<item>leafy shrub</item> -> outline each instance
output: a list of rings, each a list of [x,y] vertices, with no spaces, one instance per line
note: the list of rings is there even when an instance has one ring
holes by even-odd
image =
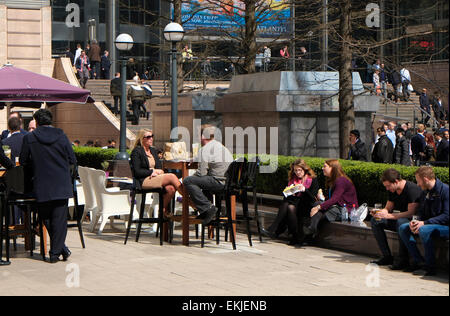
[[[408,167],[400,165],[379,164],[370,162],[361,162],[357,161],[339,160],[342,166],[344,171],[353,182],[357,191],[359,203],[367,203],[371,205],[378,202],[385,203],[387,199],[388,195],[380,180],[382,174],[386,169],[391,168],[397,169],[405,180],[415,182],[415,172],[419,167]],[[272,162],[278,160],[278,168],[274,173],[268,174],[259,173],[257,184],[257,191],[262,193],[280,195],[287,183],[288,175],[291,164],[300,157],[284,156],[261,156],[262,164],[268,164],[269,158]],[[325,178],[322,171],[323,164],[328,159],[322,158],[302,157],[313,170],[316,174],[321,188],[325,189]],[[432,167],[436,175],[444,183],[449,183],[449,168],[437,167]]]

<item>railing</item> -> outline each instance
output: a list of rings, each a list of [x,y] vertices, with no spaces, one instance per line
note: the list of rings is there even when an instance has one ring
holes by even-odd
[[[439,122],[434,118],[432,116],[430,112],[430,114],[424,110],[416,103],[410,99],[409,104],[413,105],[413,125],[414,129],[416,127],[416,123],[415,123],[418,118],[419,117],[415,114],[418,109],[419,113],[421,113],[425,115],[427,117],[432,121],[435,127],[439,126]],[[383,93],[379,96],[382,97],[384,102],[383,102],[386,106],[385,114],[387,114],[387,111],[388,105],[393,106],[396,108],[396,117],[400,119],[402,119],[398,117],[399,115],[399,105],[402,105],[401,104],[393,102],[392,100],[387,97],[386,97]],[[364,89],[372,94],[376,93],[374,88],[372,87],[368,87],[364,85]],[[411,92],[416,94],[416,91]]]

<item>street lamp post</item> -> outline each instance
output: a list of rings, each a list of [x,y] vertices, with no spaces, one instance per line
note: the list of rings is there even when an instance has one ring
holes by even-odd
[[[172,136],[175,135],[176,130],[175,130],[178,126],[178,102],[177,63],[177,56],[176,43],[182,41],[185,33],[183,27],[177,23],[171,22],[165,27],[164,32],[164,36],[167,41],[171,42],[172,46],[171,53],[171,73],[172,79],[171,84],[171,142],[177,141],[176,136]]]
[[[127,61],[124,57],[124,59],[120,60],[121,68],[121,91],[120,114],[120,134],[119,151],[115,158],[117,160],[128,160],[129,156],[126,150],[126,94],[127,96],[126,86],[127,68],[126,70]],[[116,48],[120,51],[129,51],[133,46],[133,39],[130,35],[126,34],[121,34],[117,36],[115,42]]]

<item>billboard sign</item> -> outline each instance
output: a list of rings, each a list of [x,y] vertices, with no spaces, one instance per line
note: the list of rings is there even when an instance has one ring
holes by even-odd
[[[186,31],[192,30],[203,31],[208,34],[220,35],[221,30],[229,33],[235,35],[245,26],[245,6],[244,2],[237,0],[195,0],[182,4],[182,16],[183,26]],[[292,29],[290,25],[291,9],[287,0],[262,0],[256,3],[256,16],[258,27],[258,37],[289,37]]]

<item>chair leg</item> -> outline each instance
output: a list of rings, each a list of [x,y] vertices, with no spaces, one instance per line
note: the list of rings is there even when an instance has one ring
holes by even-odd
[[[5,216],[5,231],[6,239],[5,237],[6,258],[6,262],[9,262],[10,260],[10,245],[9,226],[9,220],[10,222],[9,215],[9,211],[7,208]]]
[[[30,251],[30,256],[33,257],[33,252],[34,248],[33,239],[32,220],[32,215],[30,205],[27,205],[27,209],[25,219],[27,223],[26,224],[27,227],[26,228],[28,236]]]
[[[233,222],[231,212],[231,196],[227,196],[226,199],[227,218],[228,219],[227,228],[227,237],[228,235],[228,231],[232,232],[230,234],[233,250],[236,250],[236,244],[234,234],[233,226]]]
[[[100,235],[101,235],[108,220],[108,217],[104,214],[102,217],[102,221],[100,225],[99,230],[97,234]]]
[[[141,201],[141,205],[140,209],[139,220],[136,235],[136,241],[137,243],[139,239],[142,226],[142,219],[144,218],[145,204],[146,199],[146,195],[144,192],[142,195]]]
[[[259,218],[258,206],[257,201],[256,190],[255,188],[253,192],[254,202],[254,209],[257,226],[257,229],[260,243],[261,242],[263,242],[262,236],[261,233],[261,226]]]
[[[201,232],[201,248],[205,247],[204,246],[205,234],[205,226],[207,225],[202,225]]]
[[[129,235],[131,227],[133,220],[133,216],[135,200],[135,193],[136,192],[132,191],[131,196],[131,201],[130,212],[128,222],[128,226],[126,231],[126,235],[124,243],[126,245]]]
[[[163,194],[160,194],[159,199],[159,208],[158,223],[159,227],[158,231],[159,231],[160,244],[161,246],[163,245],[164,235],[164,211],[163,207],[164,205]]]
[[[243,214],[246,221],[247,236],[248,236],[249,245],[252,247],[252,242],[250,226],[250,216],[249,218],[248,204],[247,193],[244,189],[243,194],[241,194],[242,205],[243,207]]]
[[[82,218],[77,218],[77,225],[79,233],[80,239],[82,246],[83,249],[85,249],[85,243],[83,234],[82,225]]]

